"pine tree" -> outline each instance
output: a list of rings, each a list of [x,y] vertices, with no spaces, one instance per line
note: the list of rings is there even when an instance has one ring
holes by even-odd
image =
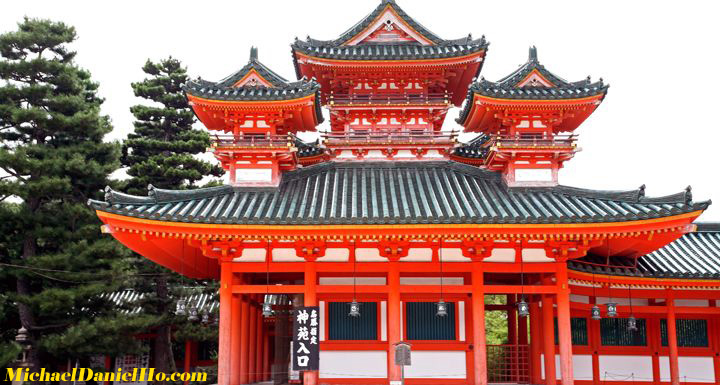
[[[195,118],[181,86],[189,79],[180,61],[171,57],[156,63],[148,60],[142,68],[149,77],[142,81],[131,84],[135,95],[150,101],[152,105],[140,104],[130,108],[136,119],[134,125],[135,131],[129,135],[123,146],[123,166],[129,167],[127,173],[133,178],[128,181],[127,193],[142,194],[150,183],[159,188],[178,189],[189,188],[207,176],[223,176],[223,171],[220,166],[198,159],[197,155],[204,153],[210,144],[209,136],[206,131],[192,129]]]
[[[5,202],[0,207],[0,260],[3,280],[12,279],[14,287],[9,299],[13,305],[6,305],[4,317],[9,323],[0,322],[0,337],[8,338],[20,324],[29,331],[32,345],[29,359],[36,369],[67,363],[69,359],[86,359],[93,354],[113,354],[138,349],[137,342],[125,332],[134,329],[102,295],[122,283],[126,273],[125,257],[130,256],[116,241],[100,234],[100,221],[86,205],[88,198],[101,199],[103,187],[108,184],[108,175],[119,166],[119,145],[102,140],[112,129],[109,118],[100,114],[102,99],[97,96],[98,84],[92,81],[90,73],[74,64],[75,53],[68,47],[76,38],[75,29],[63,23],[27,18],[13,31],[0,35],[0,199]]]
[[[148,60],[142,69],[149,76],[142,81],[131,84],[135,95],[148,100],[150,104],[142,104],[131,107],[131,111],[135,117],[135,131],[129,135],[123,146],[122,162],[131,177],[127,182],[127,193],[144,195],[149,184],[159,188],[174,189],[192,188],[206,176],[220,176],[224,173],[221,167],[199,159],[197,155],[205,152],[210,143],[208,132],[192,129],[195,118],[181,86],[189,79],[180,61],[171,57],[156,63]],[[133,286],[136,291],[143,294],[142,306],[145,314],[154,316],[153,324],[156,337],[154,341],[154,365],[157,370],[168,372],[175,371],[175,362],[173,358],[173,333],[189,338],[194,334],[186,318],[173,316],[177,297],[188,294],[180,289],[189,283],[180,276],[137,255],[136,263],[138,270],[147,275],[155,275],[152,280],[138,279]]]

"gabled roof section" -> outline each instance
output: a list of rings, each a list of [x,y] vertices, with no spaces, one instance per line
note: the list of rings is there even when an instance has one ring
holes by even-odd
[[[515,71],[497,82],[493,82],[482,79],[470,87],[470,91],[486,96],[508,99],[572,99],[592,96],[605,93],[609,86],[603,83],[602,77],[598,82],[592,82],[590,78],[575,82],[569,82],[547,70],[538,60],[537,50],[534,46],[529,49],[528,61]]]
[[[431,45],[440,44],[445,41],[432,32],[427,29],[411,17],[393,0],[382,0],[378,6],[369,14],[335,40],[325,42],[335,46],[344,45],[354,45],[360,43],[370,34],[387,25],[391,25],[395,28],[400,28],[407,34],[413,37],[416,44]],[[387,24],[388,21],[393,24]]]
[[[595,274],[636,277],[657,278],[704,279],[720,279],[720,223],[697,223],[698,227],[696,232],[686,234],[667,245],[653,252],[638,258],[610,257],[594,255],[590,255],[569,262],[568,267],[573,270]]]
[[[268,68],[258,60],[258,51],[257,47],[251,47],[249,62],[238,71],[218,82],[207,81],[200,78],[187,82],[183,88],[187,94],[197,97],[214,100],[236,100],[240,101],[253,100],[285,100],[303,97],[319,92],[320,86],[314,79],[309,81],[304,78],[298,81],[290,82]]]
[[[292,46],[293,50],[310,56],[343,60],[394,60],[431,59],[457,57],[475,53],[487,48],[488,44],[484,37],[475,40],[469,35],[463,38],[452,40],[445,40],[431,32],[413,19],[396,4],[394,0],[382,0],[375,10],[335,40],[319,40],[308,37],[305,41],[296,39]]]
[[[107,191],[105,202],[91,200],[89,204],[96,210],[131,217],[177,222],[224,224],[298,225],[365,224],[550,224],[619,222],[666,217],[706,209],[711,202],[694,202],[689,191],[661,198],[646,198],[643,188],[629,191],[601,191],[564,187],[509,188],[498,173],[450,161],[438,162],[387,162],[347,163],[328,162],[285,173],[279,186],[266,188],[228,186],[182,191],[152,189],[149,197],[139,197]]]
[[[225,78],[217,83],[219,86],[230,87],[242,86],[241,81],[255,74],[261,78],[267,87],[282,87],[288,84],[288,80],[282,77],[270,69],[258,60],[258,47],[251,47],[249,60],[247,64],[238,71]]]

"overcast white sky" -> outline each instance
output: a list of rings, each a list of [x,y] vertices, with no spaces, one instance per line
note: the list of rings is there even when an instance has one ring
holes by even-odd
[[[481,75],[493,81],[505,76],[526,60],[528,45],[537,45],[540,62],[556,74],[574,82],[590,75],[604,78],[612,87],[600,108],[578,130],[582,150],[560,173],[561,184],[596,189],[631,189],[647,183],[647,195],[672,194],[692,184],[695,200],[713,199],[720,205],[720,119],[714,115],[720,101],[719,1],[559,1],[397,0],[404,10],[426,27],[446,39],[485,35],[491,43]],[[183,61],[192,77],[199,76],[211,80],[221,79],[246,63],[251,44],[259,47],[260,60],[288,79],[295,79],[289,45],[295,36],[333,39],[371,11],[380,0],[226,1],[56,1],[25,0],[4,2],[0,16],[0,32],[11,31],[24,15],[64,21],[77,27],[79,39],[74,46],[79,64],[92,72],[106,101],[103,111],[111,116],[115,127],[112,137],[120,140],[133,128],[129,107],[136,103],[129,83],[144,78],[140,68],[147,58],[158,59],[171,55]],[[720,207],[711,208],[700,219],[720,221]],[[445,126],[454,127],[458,108],[450,112]]]

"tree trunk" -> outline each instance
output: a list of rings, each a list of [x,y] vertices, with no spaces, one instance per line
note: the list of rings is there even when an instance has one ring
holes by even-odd
[[[30,306],[23,302],[18,302],[18,309],[21,325],[27,330],[30,337],[31,348],[28,352],[27,358],[31,366],[31,371],[37,371],[42,367],[36,345],[37,340],[35,330],[36,323],[34,315]],[[30,236],[26,236],[23,245],[23,252],[22,256],[23,260],[28,260],[36,255],[36,244],[34,239]],[[18,295],[28,297],[32,294],[29,280],[25,277],[21,275],[16,278],[16,287]]]
[[[168,373],[176,372],[176,367],[173,354],[172,345],[172,331],[169,324],[164,324],[157,329],[157,336],[154,340],[154,364],[157,372]],[[169,298],[168,284],[166,275],[162,274],[155,280],[156,286],[156,295],[161,300],[162,304],[159,309],[159,314],[163,316],[168,314],[166,302]]]

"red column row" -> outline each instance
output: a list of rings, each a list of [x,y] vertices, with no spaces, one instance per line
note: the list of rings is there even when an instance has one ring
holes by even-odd
[[[269,334],[266,329],[260,309],[263,298],[259,296],[232,294],[232,285],[242,283],[230,270],[229,263],[223,263],[221,269],[220,306],[218,365],[218,385],[238,385],[249,384],[269,380],[270,376]]]

